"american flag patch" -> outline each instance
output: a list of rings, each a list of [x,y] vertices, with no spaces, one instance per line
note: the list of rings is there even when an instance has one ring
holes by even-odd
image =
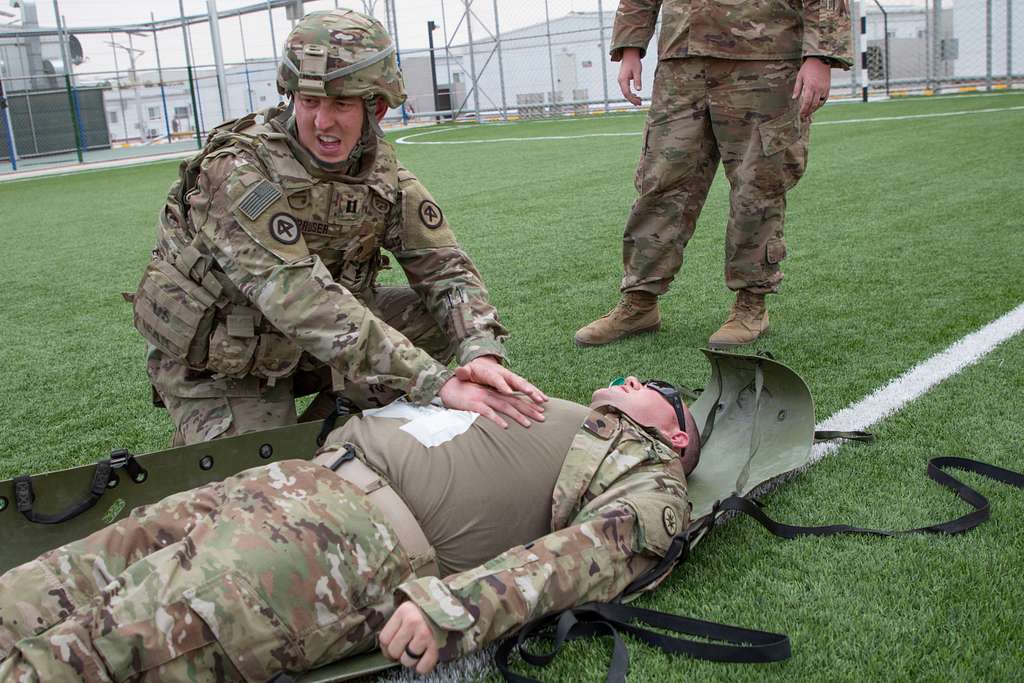
[[[240,201],[238,205],[238,210],[242,212],[249,220],[256,220],[260,214],[282,196],[282,192],[273,184],[269,181],[263,180],[252,188]]]

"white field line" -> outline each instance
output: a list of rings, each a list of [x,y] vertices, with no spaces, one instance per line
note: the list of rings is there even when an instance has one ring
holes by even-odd
[[[436,135],[466,128],[450,128],[436,131],[425,131],[397,138],[395,144],[418,145],[454,145],[563,140],[604,137],[624,137],[641,135],[641,131],[634,131],[610,133],[593,133],[570,135],[557,135],[465,140],[418,141],[413,139],[428,135]],[[972,115],[1024,110],[1024,105],[1019,106],[921,114],[860,118],[815,122],[813,126],[867,123],[872,122],[935,118]],[[481,124],[481,126],[488,126],[493,124]]]
[[[965,368],[975,363],[1002,343],[1024,330],[1024,302],[1008,313],[961,339],[943,351],[917,365],[864,398],[834,414],[815,427],[820,430],[864,430],[895,413],[939,383],[955,375]],[[814,445],[811,460],[813,464],[841,447],[841,442],[827,442]]]

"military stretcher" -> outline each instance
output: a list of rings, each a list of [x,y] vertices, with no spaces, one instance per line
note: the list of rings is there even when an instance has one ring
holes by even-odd
[[[721,516],[737,510],[755,517],[772,532],[784,537],[838,533],[894,533],[835,525],[830,527],[794,527],[771,521],[750,500],[768,485],[808,466],[816,436],[814,403],[807,385],[796,372],[769,356],[703,350],[711,369],[710,380],[690,407],[703,436],[700,463],[687,480],[692,506],[691,525],[678,536],[666,568],[693,549]],[[206,443],[136,455],[120,449],[94,465],[0,481],[0,573],[53,548],[86,535],[124,517],[132,508],[159,500],[168,495],[230,476],[246,469],[282,459],[312,458],[323,424],[316,421]],[[954,521],[915,530],[952,533],[975,526],[989,516],[985,498],[940,471],[943,466],[970,469],[1015,486],[1024,487],[1024,476],[975,462],[986,471],[960,463],[939,463],[931,477],[952,489],[975,510]],[[294,679],[306,683],[342,681],[378,672],[396,665],[378,654],[363,654],[308,672]],[[744,661],[766,661],[785,658],[790,653],[786,636],[739,629],[740,640],[755,643],[759,635],[766,637],[762,647]],[[864,433],[818,433],[818,438],[869,438]],[[614,606],[590,614],[613,620]],[[675,650],[702,657],[701,652],[685,647]],[[713,648],[705,658],[716,659]]]

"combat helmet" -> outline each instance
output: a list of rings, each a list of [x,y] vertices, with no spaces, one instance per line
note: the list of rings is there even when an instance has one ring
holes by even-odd
[[[391,108],[399,107],[406,99],[405,87],[397,61],[394,43],[383,25],[374,18],[349,9],[335,9],[308,13],[296,24],[286,39],[277,77],[277,87],[280,94],[295,93],[321,97],[359,97],[369,102],[381,96]]]

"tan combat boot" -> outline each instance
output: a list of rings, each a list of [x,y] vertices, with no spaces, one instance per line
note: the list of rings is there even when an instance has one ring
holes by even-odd
[[[576,332],[574,339],[576,345],[582,347],[596,346],[610,343],[626,337],[646,332],[656,332],[661,324],[657,295],[642,291],[625,292],[619,303],[608,313]]]
[[[751,343],[768,330],[769,326],[769,319],[765,303],[765,295],[752,293],[745,290],[739,290],[727,321],[709,338],[709,346],[713,349],[729,348]]]

